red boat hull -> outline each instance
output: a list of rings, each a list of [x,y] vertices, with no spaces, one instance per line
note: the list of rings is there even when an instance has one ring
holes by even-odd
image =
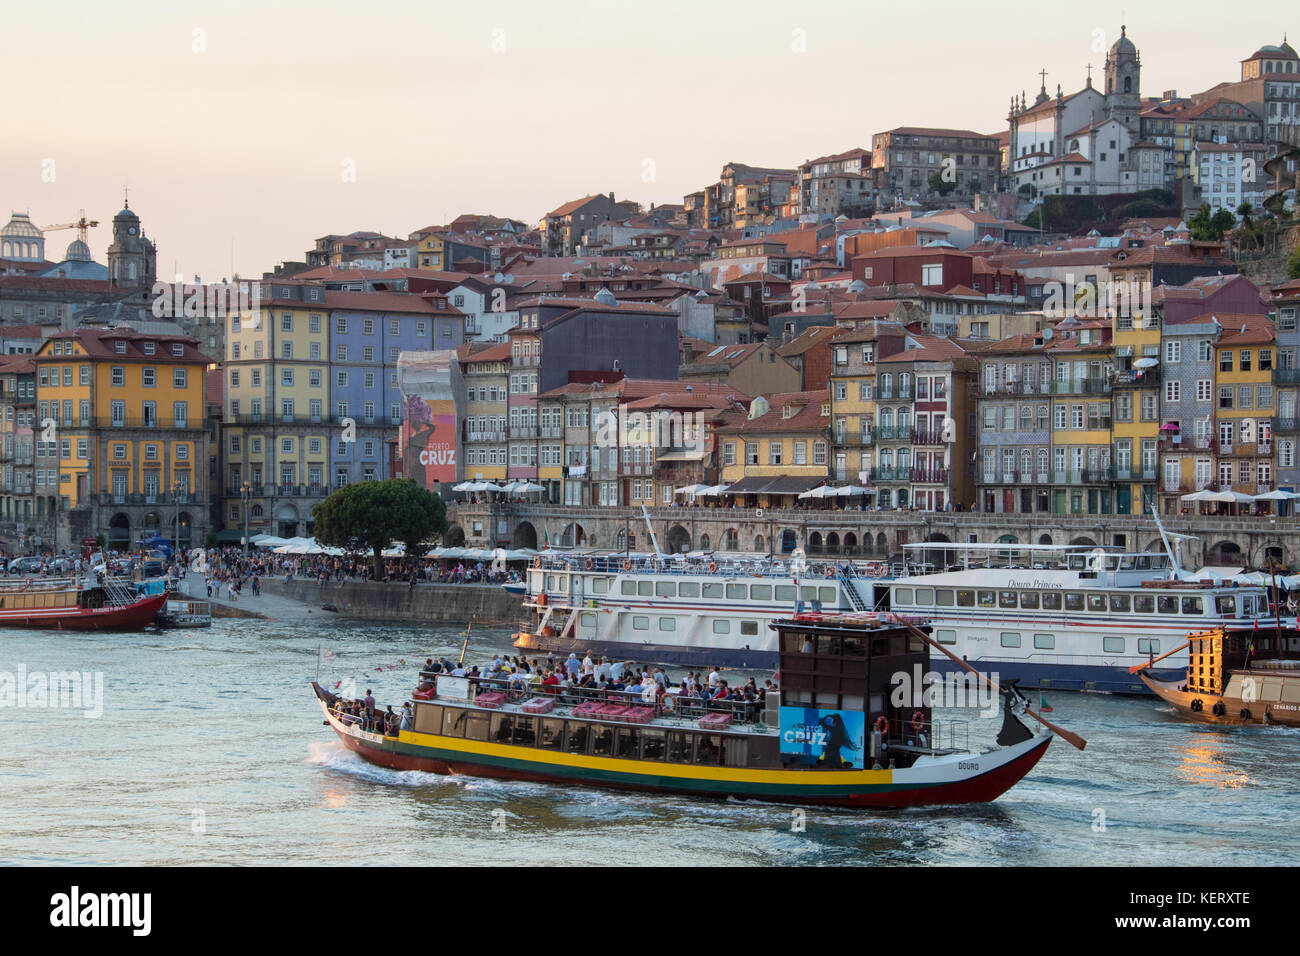
[[[128,605],[97,608],[64,608],[0,610],[0,627],[27,628],[48,628],[62,630],[138,630],[154,622],[167,600],[166,594],[145,596]]]

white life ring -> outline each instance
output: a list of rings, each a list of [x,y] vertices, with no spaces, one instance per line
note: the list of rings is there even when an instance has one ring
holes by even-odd
[[[665,695],[662,702],[662,709],[665,714],[669,714],[673,712],[675,708],[675,697],[672,695]]]
[[[642,689],[641,697],[644,703],[649,704],[654,704],[657,694],[657,690],[656,686],[652,684],[647,686]]]

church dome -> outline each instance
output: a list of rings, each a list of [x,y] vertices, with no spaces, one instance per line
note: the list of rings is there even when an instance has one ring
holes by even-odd
[[[87,262],[92,261],[90,250],[87,244],[79,239],[75,239],[68,246],[65,255],[65,261],[83,261]]]
[[[125,207],[115,215],[114,220],[130,220],[139,221],[139,216],[127,207]]]
[[[0,231],[0,235],[9,238],[43,238],[43,232],[31,222],[29,214],[25,213],[13,212],[10,220]]]
[[[1137,56],[1137,49],[1135,45],[1126,35],[1126,26],[1121,26],[1121,36],[1112,46],[1110,51],[1111,57],[1117,57],[1122,55],[1133,56]]]

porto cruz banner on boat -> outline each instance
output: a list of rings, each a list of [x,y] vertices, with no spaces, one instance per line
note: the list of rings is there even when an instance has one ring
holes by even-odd
[[[398,381],[403,400],[403,419],[400,432],[399,449],[404,474],[431,491],[439,491],[439,484],[452,484],[461,479],[460,456],[460,433],[457,410],[463,403],[461,399],[462,383],[454,349],[428,352],[401,352],[398,359]]]
[[[824,710],[813,708],[782,706],[780,710],[780,753],[784,755],[801,756],[810,764],[859,769],[864,768],[865,742],[865,714],[860,711]]]

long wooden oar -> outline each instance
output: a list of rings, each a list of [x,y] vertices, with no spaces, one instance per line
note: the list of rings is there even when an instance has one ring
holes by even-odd
[[[906,621],[898,618],[899,622],[913,634],[941,652],[956,664],[983,681],[991,689],[998,692],[1004,692],[981,672],[936,641],[923,631]],[[1087,742],[1081,736],[1056,725],[1041,716],[1026,706],[1025,712],[1066,741],[1081,751],[1085,749]]]
[[[462,665],[465,658],[470,637],[470,632],[472,628],[472,622],[469,622],[464,633],[464,639],[460,656],[458,661],[458,665]]]
[[[1190,638],[1185,643],[1162,655],[1154,658],[1145,663],[1133,666],[1129,668],[1129,674],[1136,674],[1143,670],[1152,666],[1157,662],[1171,656],[1191,644]]]

